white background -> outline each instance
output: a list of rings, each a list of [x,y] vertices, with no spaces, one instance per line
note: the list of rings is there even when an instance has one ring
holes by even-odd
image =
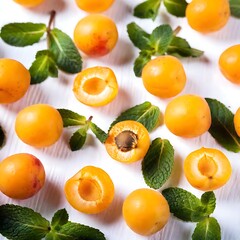
[[[74,129],[65,129],[61,138],[54,146],[42,149],[36,149],[26,145],[19,140],[14,131],[14,123],[16,115],[22,108],[37,103],[46,103],[58,108],[67,108],[87,117],[93,115],[93,121],[106,131],[111,122],[124,110],[147,100],[158,106],[163,114],[166,106],[170,99],[164,100],[153,96],[146,91],[140,78],[135,77],[133,71],[133,62],[137,55],[138,51],[129,40],[126,31],[126,25],[132,21],[136,22],[142,27],[148,31],[163,23],[169,23],[174,28],[179,25],[183,28],[179,36],[186,38],[192,46],[205,51],[204,56],[198,59],[182,59],[186,72],[188,81],[184,90],[181,94],[190,93],[218,99],[235,112],[240,105],[240,86],[228,82],[220,73],[217,62],[222,51],[231,45],[239,43],[240,37],[240,20],[230,18],[227,26],[217,33],[204,35],[196,32],[187,25],[186,19],[177,18],[167,13],[163,5],[156,21],[138,19],[132,16],[132,9],[140,0],[131,1],[123,0],[116,0],[115,4],[104,14],[113,18],[117,25],[119,33],[119,41],[114,50],[107,56],[100,58],[90,58],[83,55],[84,68],[98,65],[111,67],[116,74],[120,88],[117,98],[107,106],[99,108],[87,107],[76,100],[72,92],[72,87],[74,76],[60,73],[58,79],[49,79],[39,85],[31,86],[24,98],[14,104],[0,105],[0,123],[7,133],[7,141],[5,146],[0,152],[0,160],[14,153],[26,152],[36,155],[44,164],[47,178],[44,188],[36,195],[30,199],[22,201],[12,200],[0,193],[0,204],[12,203],[30,207],[39,212],[46,218],[50,219],[55,211],[61,208],[66,208],[71,220],[99,228],[105,235],[108,240],[190,240],[195,224],[182,222],[172,217],[166,226],[161,232],[149,237],[143,237],[134,233],[126,226],[121,215],[121,209],[124,198],[134,189],[146,187],[141,172],[141,162],[125,165],[115,161],[108,156],[104,146],[90,133],[86,144],[82,150],[75,152],[70,151],[67,142]],[[213,215],[218,219],[222,230],[222,240],[240,240],[240,154],[228,152],[218,145],[208,132],[195,139],[184,139],[175,136],[168,131],[165,125],[161,124],[151,135],[152,140],[158,137],[169,139],[175,150],[175,164],[171,179],[162,187],[176,186],[183,187],[200,197],[202,192],[192,188],[185,179],[182,168],[184,158],[192,151],[201,147],[213,147],[222,150],[228,157],[232,165],[233,171],[230,181],[222,188],[215,192],[217,199],[217,206]],[[109,173],[115,185],[115,197],[113,203],[105,212],[95,215],[86,215],[76,211],[66,202],[63,191],[65,181],[86,165],[99,166]],[[55,26],[71,36],[78,21],[87,14],[79,9],[73,0],[46,0],[45,4],[33,9],[26,9],[18,5],[11,0],[0,0],[0,27],[11,22],[25,22],[48,23],[49,11],[53,9],[57,11]],[[28,47],[20,48],[9,46],[0,39],[0,58],[11,58],[21,61],[28,69],[32,64],[36,52],[46,48],[46,42],[44,38],[40,43]]]

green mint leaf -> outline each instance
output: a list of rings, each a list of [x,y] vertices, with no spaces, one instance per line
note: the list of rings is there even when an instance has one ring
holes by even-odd
[[[121,113],[119,117],[117,117],[115,121],[111,124],[109,130],[117,123],[123,121],[128,120],[132,120],[137,121],[144,125],[146,129],[150,132],[158,125],[160,116],[160,111],[158,107],[153,105],[149,102],[148,103],[147,101],[143,103],[135,106]]]
[[[67,223],[68,221],[68,219],[69,217],[67,212],[66,209],[61,209],[57,211],[54,215],[51,222],[51,227],[55,229],[57,229],[61,226]]]
[[[39,42],[40,39],[46,31],[46,29],[47,29],[45,24],[41,24],[33,23],[27,22],[29,23],[11,23],[3,26],[1,30],[1,37],[3,41],[10,45],[20,47],[31,45],[35,43]]]
[[[41,51],[37,52],[35,61],[32,64],[32,65],[29,70],[31,75],[31,84],[37,84],[42,82],[48,78],[48,76],[54,77],[58,77],[58,69],[52,57],[53,57],[50,51],[46,50]]]
[[[71,126],[75,126],[84,125],[86,122],[86,117],[67,109],[57,109],[61,116],[63,121],[63,126],[66,127]]]
[[[215,139],[220,145],[229,151],[235,152],[239,152],[240,150],[240,138],[237,134],[234,127],[234,121],[233,123],[234,114],[222,103],[215,99],[207,98],[206,99],[206,100],[210,108],[212,121],[211,126],[209,130],[209,132]]]
[[[2,148],[5,141],[5,135],[3,130],[1,126],[0,127],[0,150]]]
[[[5,237],[9,239],[16,240],[40,240],[45,237],[45,236],[50,230],[50,226],[49,222],[38,213],[33,211],[32,209],[15,205],[6,204],[0,206],[0,233]]]
[[[205,208],[205,211],[206,215],[209,215],[213,213],[215,209],[216,205],[216,198],[214,192],[210,191],[212,192],[206,192],[201,196],[201,200],[202,204]]]
[[[151,59],[152,53],[148,51],[143,50],[143,51],[140,52],[139,57],[135,60],[134,65],[134,72],[136,77],[141,77],[143,68]]]
[[[105,143],[106,140],[108,136],[108,134],[106,133],[95,124],[93,122],[89,122],[89,126],[92,131],[101,143]]]
[[[82,67],[82,60],[79,52],[73,42],[71,38],[66,34],[60,30],[56,28],[55,28],[49,32],[49,48],[53,55],[56,63],[59,68],[60,69],[68,73],[77,73],[81,71]]]
[[[162,191],[162,193],[168,202],[170,208],[170,212],[174,214],[174,216],[184,221],[188,221],[197,222],[201,219],[202,219],[202,211],[199,212],[199,209],[201,209],[202,204],[200,200],[195,196],[191,193],[183,189],[179,188],[168,188]],[[197,216],[198,211],[199,213],[199,219]]]
[[[146,32],[139,26],[135,23],[133,22],[127,25],[127,31],[130,39],[134,45],[135,46],[141,50],[150,49],[151,49],[150,42],[150,34],[149,34]]]
[[[164,4],[168,12],[173,15],[179,17],[185,17],[185,14],[186,8],[188,4],[185,0],[164,0]]]
[[[150,42],[152,47],[155,51],[156,53],[160,55],[164,54],[167,50],[169,45],[172,40],[173,36],[173,32],[171,26],[166,24],[167,25],[161,25],[153,30],[153,31],[150,37]]]
[[[71,150],[74,151],[80,150],[83,146],[85,143],[87,135],[87,127],[82,127],[84,128],[81,128],[74,133],[71,137],[69,142]]]
[[[231,15],[237,18],[240,18],[240,0],[231,0],[229,1],[230,5]]]
[[[212,217],[208,218],[207,218],[197,224],[197,225],[192,236],[192,240],[221,240],[221,231],[220,226],[216,219]]]
[[[179,57],[198,57],[202,56],[204,52],[200,50],[193,48],[192,49],[188,42],[184,39],[176,36],[174,36],[168,47],[166,52],[171,55],[173,55]]]
[[[150,19],[155,20],[158,14],[158,12],[161,2],[161,0],[148,0],[144,2],[143,2],[135,7],[134,10],[134,16],[141,18],[152,18]]]
[[[145,181],[148,186],[155,189],[158,189],[163,186],[163,185],[169,178],[172,172],[173,167],[174,163],[174,150],[172,146],[168,140],[163,140],[160,138],[156,138],[152,143],[147,153],[142,162],[142,171],[144,178]]]

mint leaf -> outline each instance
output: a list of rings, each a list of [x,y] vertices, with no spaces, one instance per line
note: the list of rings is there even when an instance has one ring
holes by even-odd
[[[141,18],[152,18],[150,19],[155,20],[158,14],[158,12],[161,2],[161,0],[148,0],[144,2],[143,2],[135,7],[134,10],[134,16]]]
[[[61,209],[57,211],[54,215],[51,222],[51,227],[55,229],[61,228],[59,227],[67,223],[68,221],[68,217],[69,217],[67,212],[66,209]]]
[[[1,37],[3,41],[10,45],[20,47],[31,45],[35,43],[39,42],[40,39],[46,31],[46,26],[45,24],[41,24],[33,23],[27,22],[29,23],[11,23],[3,26],[1,30]]]
[[[202,205],[200,199],[199,199],[191,193],[183,189],[179,188],[168,188],[162,191],[162,193],[168,202],[170,208],[170,212],[172,213],[178,218],[184,221],[188,221],[197,222],[201,219],[202,219],[202,214],[200,211],[199,216],[200,214],[199,218],[197,218],[197,214]]]
[[[150,43],[155,52],[161,55],[165,53],[167,50],[169,45],[172,40],[173,36],[173,32],[171,27],[170,26],[166,24],[167,25],[161,25],[153,30],[153,31],[150,37]]]
[[[211,126],[209,130],[209,132],[215,139],[220,145],[229,151],[235,152],[239,152],[240,150],[240,138],[235,131],[233,119],[234,117],[233,113],[222,103],[215,99],[207,98],[206,99],[206,100],[210,108],[212,121]]]
[[[69,142],[71,150],[74,151],[80,150],[85,143],[87,135],[87,129],[88,128],[85,127],[81,128],[74,133],[71,137]]]
[[[67,109],[57,109],[61,116],[63,121],[63,125],[64,127],[73,126],[84,125],[86,122],[86,117]]]
[[[46,234],[50,231],[50,227],[49,222],[38,213],[33,211],[32,209],[15,205],[8,204],[0,206],[0,233],[5,237],[9,239],[16,240],[26,240],[30,239],[35,240],[40,240],[45,237]]]
[[[179,17],[185,17],[185,14],[186,8],[188,4],[185,0],[164,0],[164,4],[168,12],[173,15]]]
[[[135,106],[121,113],[119,117],[117,117],[115,121],[110,125],[110,130],[116,123],[127,120],[132,120],[137,121],[144,125],[146,129],[150,132],[156,127],[159,122],[160,112],[159,108],[158,107],[153,105],[149,102],[148,103],[147,101],[143,103]]]
[[[134,65],[134,70],[135,76],[140,77],[141,77],[143,68],[151,59],[152,53],[148,51],[144,51],[146,50],[142,51],[141,51],[138,58],[135,60]]]
[[[202,204],[205,208],[205,211],[206,215],[209,215],[213,213],[215,209],[216,205],[216,198],[214,192],[210,191],[212,192],[206,192],[201,196],[201,200]]]
[[[56,28],[55,28],[49,32],[49,49],[52,53],[54,57],[54,59],[56,63],[59,68],[60,69],[68,73],[77,73],[81,71],[82,67],[82,60],[80,55],[71,38],[66,34],[60,30]]]
[[[95,124],[93,122],[89,122],[89,126],[92,131],[101,143],[105,143],[106,140],[108,136],[108,134],[106,133]]]
[[[229,0],[230,7],[231,13],[231,15],[237,18],[240,18],[240,0]]]
[[[5,141],[5,135],[3,130],[1,126],[0,127],[0,147],[1,149]]]
[[[146,32],[134,22],[133,22],[127,25],[127,31],[130,39],[134,45],[135,46],[141,50],[144,49],[151,49],[150,42],[150,34],[149,34]]]
[[[31,75],[31,84],[37,84],[42,82],[47,79],[48,76],[55,77],[59,76],[58,75],[58,70],[52,57],[53,57],[51,53],[47,50],[45,50],[37,52],[36,57],[35,56],[36,60],[32,63],[32,65],[29,70]]]
[[[168,140],[163,140],[160,138],[156,138],[152,143],[147,153],[142,162],[142,171],[144,178],[145,181],[148,186],[155,189],[159,189],[166,182],[170,176],[171,175],[174,163],[174,150],[172,146]]]
[[[174,36],[168,47],[166,51],[168,54],[173,55],[177,57],[198,57],[202,56],[204,52],[200,50],[193,48],[192,49],[188,42],[184,39],[176,36]]]
[[[197,224],[197,225],[192,236],[192,240],[221,240],[221,231],[220,226],[216,219],[212,217],[208,218],[207,218]]]

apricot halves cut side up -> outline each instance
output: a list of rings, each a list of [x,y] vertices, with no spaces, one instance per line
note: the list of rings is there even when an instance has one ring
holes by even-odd
[[[111,102],[116,96],[118,92],[118,85],[116,77],[114,73],[110,68],[104,67],[93,67],[84,70],[77,75],[74,82],[73,91],[77,99],[85,105],[92,106],[96,107],[105,105]]]
[[[87,166],[83,168],[66,182],[64,190],[66,198],[72,207],[81,212],[91,214],[96,214],[105,210],[111,203],[114,197],[114,185],[109,175],[105,171],[100,168],[92,166]]]
[[[107,139],[105,143],[105,146],[108,153],[112,158],[118,161],[126,163],[131,163],[142,159],[146,154],[150,145],[150,139],[149,134],[146,128],[139,122],[130,120],[126,120],[118,123],[113,126],[110,131]]]

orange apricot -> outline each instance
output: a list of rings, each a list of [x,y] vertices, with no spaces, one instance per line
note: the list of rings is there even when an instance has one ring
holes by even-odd
[[[108,9],[113,4],[114,0],[100,0],[102,1],[96,0],[75,0],[76,3],[79,8],[87,12],[91,13],[95,13],[102,12]]]
[[[219,150],[211,148],[202,148],[192,152],[188,155],[184,161],[184,172],[187,179],[190,184],[194,187],[200,190],[205,191],[212,191],[221,187],[228,181],[231,175],[232,171],[231,165],[227,157]]]
[[[227,23],[229,19],[230,15],[230,11],[229,0],[192,0],[188,5],[186,9],[186,17],[189,24],[194,30],[204,33],[212,32],[217,31],[224,27]]]
[[[45,182],[45,171],[43,166],[40,160],[34,156],[30,154],[26,153],[15,154],[10,156],[6,158],[0,162],[0,191],[7,196],[11,198],[18,199],[26,199],[31,197],[37,193],[43,186]]]
[[[179,96],[170,101],[166,108],[165,113],[164,120],[167,127],[172,133],[178,136],[189,138],[195,137],[199,136],[204,133],[210,128],[211,124],[211,113],[208,104],[205,99],[201,97],[196,95],[192,95],[188,94],[189,95],[185,95]]]
[[[103,56],[109,53],[115,46],[117,42],[118,38],[118,33],[117,28],[113,20],[103,15],[97,14],[92,14],[85,17],[78,22],[75,28],[74,33],[74,41],[78,48],[86,54],[90,56],[96,57]]]
[[[235,130],[238,136],[240,137],[240,107],[239,107],[234,116],[234,124]]]
[[[118,85],[116,77],[114,73],[110,68],[104,67],[92,67],[82,71],[76,76],[73,87],[73,91],[77,99],[81,102],[89,106],[95,106],[93,107],[103,106],[111,102],[117,96],[118,90]]]
[[[83,168],[67,181],[65,184],[64,190],[66,198],[72,207],[81,212],[89,214],[94,214],[99,213],[103,211],[108,208],[112,201],[114,197],[114,185],[109,175],[102,169],[97,167],[91,166],[87,166]]]
[[[0,59],[0,104],[3,103],[12,103],[17,101],[23,97],[27,91],[30,85],[30,81],[31,77],[29,72],[20,62],[16,61],[17,60],[2,58],[4,59]]]
[[[220,55],[219,62],[219,66],[222,73],[225,77],[227,79],[233,83],[240,84],[240,70],[239,72],[240,66],[240,44],[236,45],[235,45],[228,48]]]
[[[149,148],[150,144],[150,139],[149,134],[146,128],[139,122],[130,120],[119,122],[113,126],[109,132],[108,137],[105,143],[106,150],[111,157],[116,160],[125,163],[131,163],[142,159],[146,154]]]
[[[20,111],[16,117],[15,126],[15,130],[18,137],[25,143],[32,146],[37,147],[46,147],[52,145],[60,138],[63,128],[63,122],[60,113],[56,109],[49,105],[45,104],[36,104],[27,107]]]
[[[170,211],[168,203],[164,197],[160,192],[150,189],[138,189],[129,194],[124,201],[122,211],[124,219],[131,230],[138,234],[146,236],[151,235],[161,230],[167,223],[169,219],[170,215]]]
[[[159,97],[165,98],[169,98],[175,96],[181,92],[185,86],[186,82],[186,75],[183,66],[179,60],[175,57],[166,55],[167,56],[160,56],[155,59],[149,61],[144,67],[142,73],[142,78],[144,86],[148,92]]]
[[[15,2],[25,7],[34,7],[39,5],[45,1],[46,0],[14,0]]]

